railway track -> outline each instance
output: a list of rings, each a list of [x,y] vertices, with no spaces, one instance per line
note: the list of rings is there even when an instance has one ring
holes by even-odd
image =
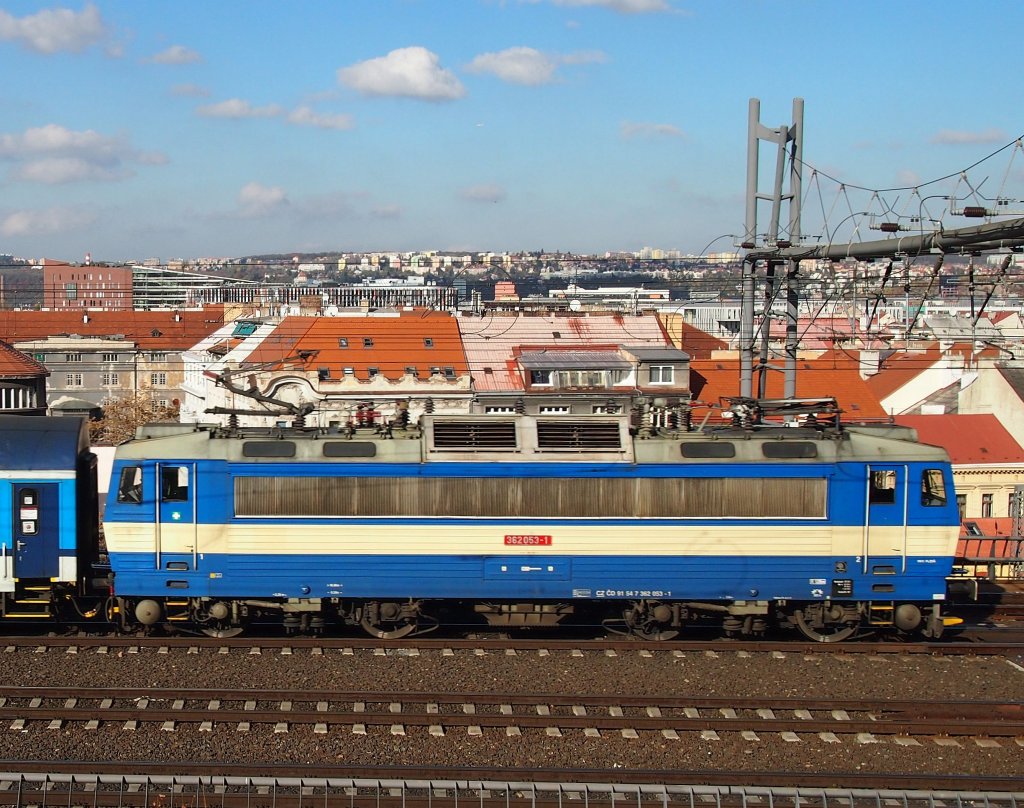
[[[452,653],[530,653],[544,655],[553,653],[614,655],[628,653],[648,656],[659,653],[680,655],[690,653],[747,655],[757,653],[786,654],[842,654],[960,656],[1001,655],[1024,656],[1024,641],[895,642],[879,641],[855,641],[839,643],[752,641],[719,639],[700,641],[642,641],[631,639],[539,639],[531,636],[501,637],[488,636],[465,639],[432,639],[388,640],[316,637],[262,637],[234,638],[70,635],[62,636],[15,636],[0,636],[0,655],[29,648],[43,654],[50,651],[107,653],[178,652],[198,653],[202,651],[292,654],[297,651],[321,654],[329,652],[414,655],[427,652]]]
[[[672,741],[692,731],[711,741],[721,732],[739,732],[746,740],[760,741],[760,733],[776,733],[785,741],[800,742],[800,733],[815,734],[823,741],[839,744],[841,734],[859,743],[876,743],[880,737],[893,738],[897,744],[919,744],[918,737],[947,745],[953,738],[998,746],[999,741],[1024,748],[1024,702],[721,698],[530,694],[504,695],[473,693],[403,693],[400,697],[382,693],[295,690],[39,687],[0,687],[0,721],[7,721],[11,730],[81,728],[89,731],[118,722],[127,731],[155,725],[168,732],[189,726],[212,732],[216,724],[247,732],[259,725],[271,725],[277,733],[305,727],[321,735],[337,729],[361,735],[382,727],[395,736],[422,729],[437,737],[459,730],[478,737],[488,731],[519,737],[526,730],[539,730],[554,738],[574,730],[592,738],[615,732],[626,738],[639,738],[641,733],[654,732]]]
[[[640,808],[703,804],[723,808],[761,806],[776,808],[853,808],[898,805],[907,808],[982,804],[991,808],[1015,808],[1024,797],[1019,778],[952,775],[850,774],[791,772],[748,773],[669,770],[623,774],[621,770],[592,769],[569,772],[546,768],[412,767],[325,767],[281,765],[269,770],[240,765],[196,763],[163,764],[148,762],[111,764],[70,761],[55,765],[25,763],[0,775],[0,807],[55,804],[112,808],[173,808],[177,806],[221,806],[225,808],[302,808],[312,805],[336,808],[456,808],[460,803],[489,808],[564,808],[565,802],[612,807],[626,803]]]

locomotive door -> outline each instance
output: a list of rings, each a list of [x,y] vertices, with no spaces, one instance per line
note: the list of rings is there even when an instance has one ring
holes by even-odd
[[[159,486],[159,496],[156,541],[157,569],[186,571],[196,569],[198,560],[197,525],[197,506],[195,486],[195,463],[159,463],[156,470]]]
[[[891,575],[905,571],[906,563],[908,500],[908,467],[904,465],[872,465],[867,468],[866,514],[864,530],[863,551],[864,574]]]
[[[14,561],[14,576],[18,578],[50,578],[59,575],[59,534],[60,528],[59,483],[44,483],[14,484],[13,489],[13,509],[12,542]]]

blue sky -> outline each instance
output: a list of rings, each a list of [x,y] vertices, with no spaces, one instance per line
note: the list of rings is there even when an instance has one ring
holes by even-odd
[[[1006,1],[805,2],[722,0],[260,0],[97,0],[91,3],[0,2],[0,104],[0,251],[26,257],[113,260],[349,250],[557,250],[593,253],[654,247],[692,252],[727,249],[743,226],[748,98],[760,98],[763,124],[789,124],[793,97],[805,99],[804,161],[843,182],[872,189],[909,186],[958,171],[1024,134],[1015,73],[1024,4]],[[990,190],[1019,182],[1023,170],[1012,149],[977,175]],[[828,181],[806,208],[859,207]],[[904,205],[912,191],[891,198]]]

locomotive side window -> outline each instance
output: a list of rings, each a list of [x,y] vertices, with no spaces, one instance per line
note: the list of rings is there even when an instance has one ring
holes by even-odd
[[[117,502],[122,503],[138,504],[142,502],[143,496],[143,478],[141,466],[127,466],[122,469],[118,487]]]
[[[871,473],[870,504],[895,504],[896,479],[896,472],[893,470],[873,470]]]
[[[942,506],[946,504],[947,500],[944,478],[941,469],[927,469],[922,472],[921,504],[924,506]]]
[[[161,500],[165,502],[188,501],[188,468],[184,466],[166,466],[161,469]]]
[[[429,516],[573,518],[705,518],[728,517],[755,519],[786,518],[826,518],[827,480],[823,478],[786,478],[766,479],[693,477],[682,479],[660,478],[560,478],[326,477],[240,477],[235,478],[235,514],[244,517],[304,516],[308,517]]]

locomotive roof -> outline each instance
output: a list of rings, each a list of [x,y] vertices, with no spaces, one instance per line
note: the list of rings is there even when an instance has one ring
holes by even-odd
[[[90,445],[85,419],[70,416],[56,417],[13,415],[0,415],[0,469],[21,471],[62,470],[73,470],[81,453],[88,451]]]
[[[135,440],[117,447],[119,459],[216,459],[244,463],[289,462],[361,463],[478,462],[535,462],[558,463],[603,462],[652,464],[685,463],[720,465],[731,463],[772,462],[790,464],[815,464],[846,461],[887,463],[914,462],[949,462],[945,450],[917,442],[914,430],[886,425],[857,425],[842,429],[770,427],[659,434],[648,437],[632,435],[629,417],[611,415],[578,417],[558,416],[543,417],[525,416],[423,416],[420,431],[395,431],[392,439],[360,429],[353,437],[316,430],[265,429],[232,431],[210,426],[171,424],[142,428]]]

